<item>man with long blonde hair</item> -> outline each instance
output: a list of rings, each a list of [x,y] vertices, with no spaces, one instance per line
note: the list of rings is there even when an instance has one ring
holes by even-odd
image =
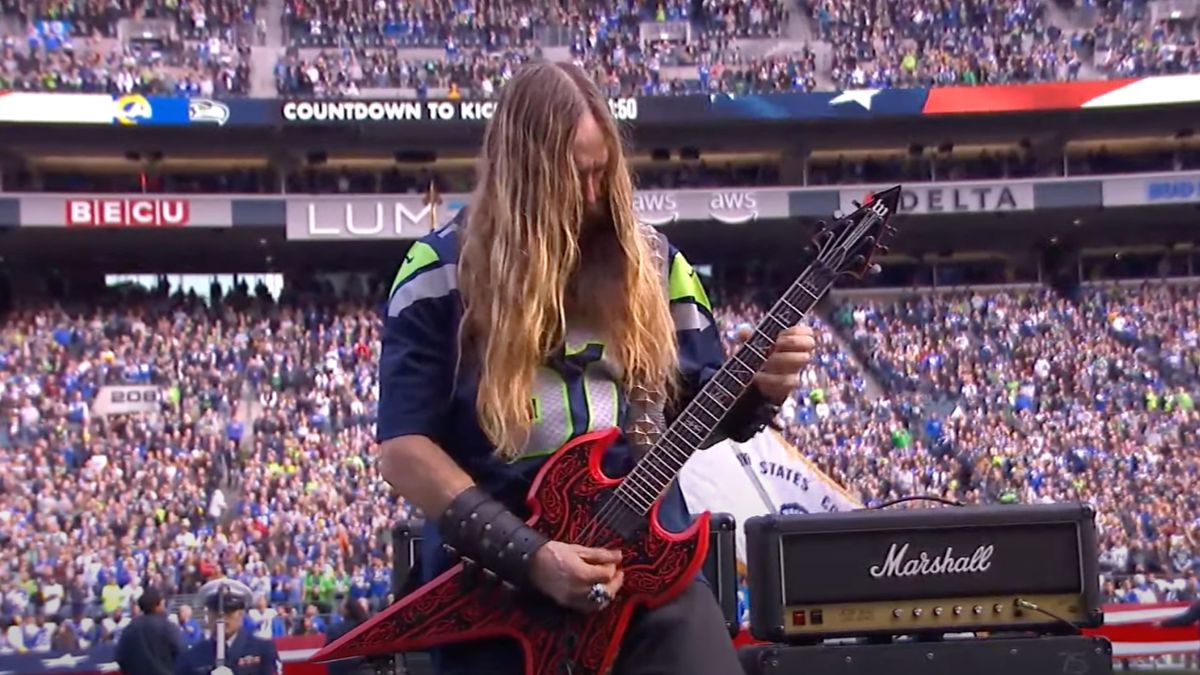
[[[596,611],[621,590],[620,552],[550,541],[526,525],[525,496],[543,460],[576,435],[617,426],[628,432],[605,456],[604,471],[616,477],[631,469],[646,423],[661,427],[721,367],[722,351],[708,299],[686,259],[659,234],[638,221],[633,208],[633,189],[617,127],[599,90],[579,67],[539,62],[525,67],[505,86],[485,135],[473,200],[453,223],[413,244],[395,279],[388,301],[380,367],[379,443],[382,474],[400,494],[429,514],[420,568],[426,582],[454,563],[440,544],[445,542],[518,586],[538,590],[562,605],[582,612]],[[665,673],[724,675],[741,672],[712,593],[694,583],[682,596],[656,610],[636,613],[613,670],[618,675]],[[786,330],[752,387],[730,413],[719,433],[743,441],[758,433],[798,383],[798,375],[814,347],[810,329]],[[514,643],[488,642],[438,650],[433,656],[440,675],[521,675],[523,660]],[[676,483],[663,497],[659,521],[668,529],[680,531],[691,521]]]

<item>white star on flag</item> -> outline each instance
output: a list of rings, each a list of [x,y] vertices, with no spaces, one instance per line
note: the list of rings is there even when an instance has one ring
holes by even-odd
[[[54,658],[42,659],[43,666],[47,668],[73,668],[80,663],[87,660],[87,656],[77,656],[70,654],[66,654]]]
[[[830,101],[830,105],[836,105],[851,102],[856,102],[866,110],[871,110],[873,97],[882,91],[879,89],[859,89],[857,90],[848,90],[841,93]]]

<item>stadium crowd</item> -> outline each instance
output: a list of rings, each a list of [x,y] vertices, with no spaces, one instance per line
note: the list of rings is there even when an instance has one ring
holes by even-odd
[[[250,46],[266,44],[268,21],[281,23],[282,41],[270,45],[281,53],[274,68],[275,92],[258,90],[259,95],[354,97],[385,90],[416,96],[491,98],[517,65],[559,47],[602,82],[612,96],[810,91],[818,87],[853,88],[966,85],[1200,72],[1196,20],[1158,17],[1150,2],[1094,1],[1096,24],[1087,30],[1057,26],[1046,0],[1000,0],[992,3],[856,0],[709,0],[698,2],[534,2],[503,5],[467,0],[444,0],[419,4],[338,0],[288,0],[280,16],[267,17],[258,0],[203,0],[161,5],[124,1],[108,3],[56,3],[43,0],[3,0],[0,12],[24,33],[0,31],[0,89],[233,96],[251,93]],[[150,41],[132,38],[118,28],[125,19],[165,22],[169,29]],[[802,44],[790,16],[795,11],[831,53],[818,65],[816,44]]]
[[[339,49],[293,50],[278,63],[275,74],[277,90],[282,95],[309,95],[321,97],[354,98],[369,90],[407,89],[420,99],[429,96],[431,91],[443,91],[449,99],[491,99],[521,63],[544,55],[540,47],[516,48],[490,52],[479,48],[459,50],[449,58],[417,60],[403,57],[404,51],[395,47],[370,49],[345,47]],[[713,92],[741,94],[815,90],[816,57],[808,49],[767,57],[745,58],[735,47],[713,52],[704,39],[687,51],[623,43],[611,38],[577,42],[572,49],[576,62],[588,70],[612,97]],[[685,77],[665,70],[682,59],[695,60],[695,69]]]
[[[246,41],[234,39],[225,23],[206,24],[201,6],[184,34],[190,39],[165,39],[150,41],[122,41],[92,33],[67,20],[40,20],[31,22],[23,39],[11,35],[0,39],[0,90],[126,94],[146,94],[196,96],[231,96],[248,94],[250,83],[250,46]]]
[[[379,332],[364,287],[339,302],[288,294],[279,302],[244,288],[208,304],[194,297],[127,294],[99,308],[33,307],[12,312],[0,332],[0,407],[7,422],[0,430],[0,539],[11,554],[0,567],[0,651],[50,650],[114,640],[128,623],[134,598],[152,584],[173,596],[192,594],[205,579],[222,572],[245,581],[260,597],[247,622],[264,636],[321,632],[337,619],[338,597],[363,597],[376,608],[389,601],[392,524],[411,515],[375,474],[371,460]],[[1098,504],[1109,601],[1140,602],[1193,597],[1200,554],[1200,507],[1189,484],[1199,469],[1195,399],[1200,378],[1200,297],[1194,284],[1086,288],[1074,299],[1043,289],[837,301],[827,320],[814,319],[823,348],[779,420],[793,444],[869,504],[913,493],[930,493],[975,504],[1085,499]],[[105,415],[98,394],[105,385],[147,383],[161,386],[166,395],[152,413]],[[729,297],[716,313],[726,341],[759,317],[763,296]],[[180,604],[174,615],[191,641],[203,632],[188,606]]]

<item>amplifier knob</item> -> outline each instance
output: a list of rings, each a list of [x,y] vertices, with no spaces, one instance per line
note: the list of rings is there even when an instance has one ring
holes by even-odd
[[[983,607],[979,605],[975,605],[973,608],[973,613],[977,615],[979,615],[983,613]]]
[[[917,607],[919,608],[914,608],[912,611],[914,617],[918,617],[922,616],[923,612],[922,608]]]
[[[993,609],[996,614],[998,614],[1002,613],[1003,609],[1003,605],[999,603],[998,603],[994,605]]]
[[[940,607],[935,607],[933,610],[933,614],[938,617],[942,616],[944,610]]]
[[[900,618],[904,613],[902,609],[897,608],[893,610],[892,614],[894,618]]]
[[[963,607],[961,606],[954,606],[953,611],[954,615],[958,616],[962,614],[963,612]]]

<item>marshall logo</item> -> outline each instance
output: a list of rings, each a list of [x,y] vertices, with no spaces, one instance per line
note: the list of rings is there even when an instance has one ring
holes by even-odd
[[[930,576],[946,574],[969,574],[986,572],[991,566],[991,560],[994,550],[993,545],[979,545],[969,556],[965,555],[956,556],[953,547],[947,547],[941,555],[932,556],[924,550],[914,557],[908,557],[909,544],[899,545],[892,543],[884,561],[869,568],[870,576],[879,579],[884,578]]]

